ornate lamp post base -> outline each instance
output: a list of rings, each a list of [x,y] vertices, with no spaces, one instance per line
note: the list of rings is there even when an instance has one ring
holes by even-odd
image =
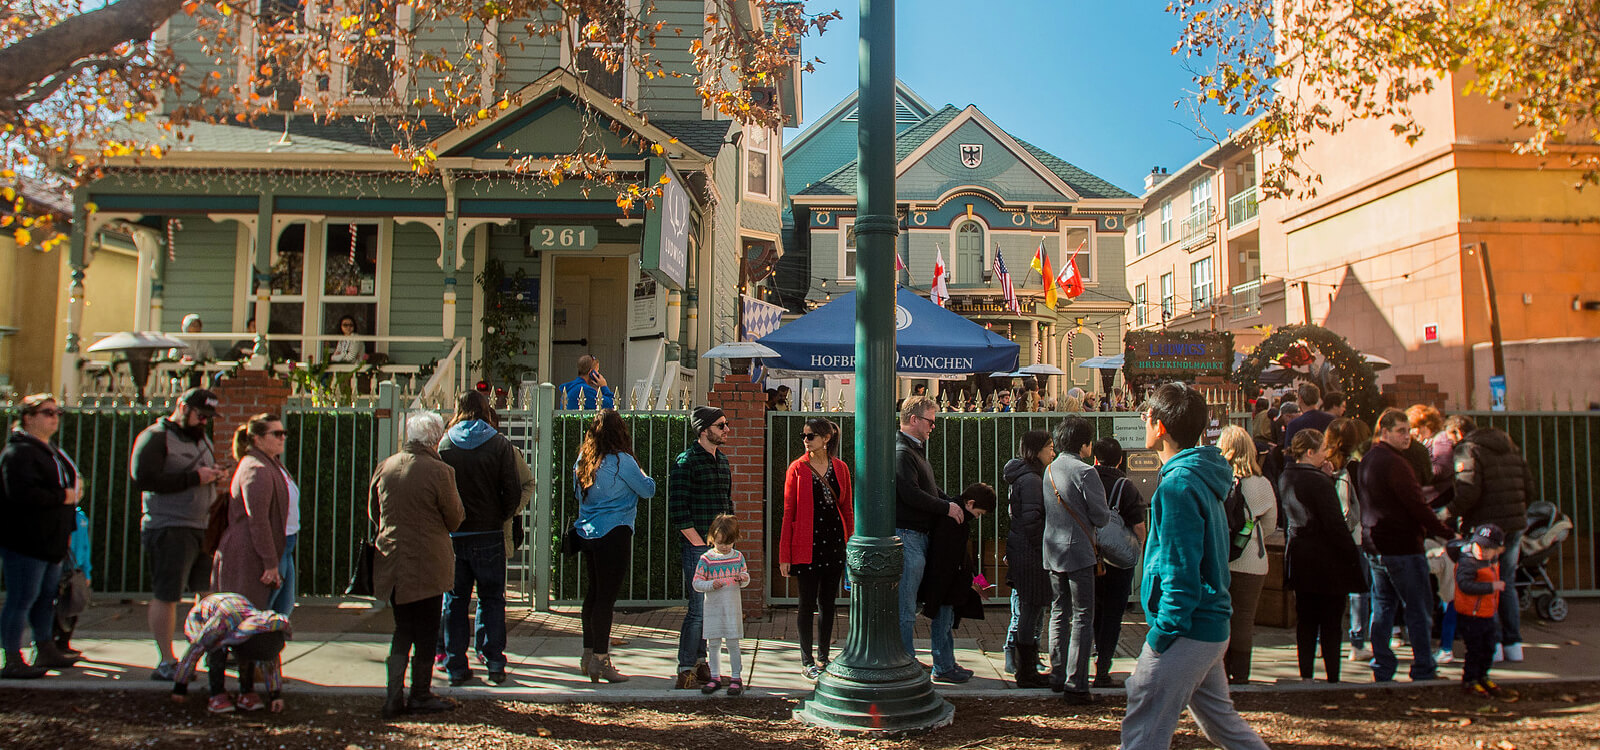
[[[920,733],[952,723],[955,707],[936,693],[926,672],[905,652],[899,636],[897,589],[903,554],[899,540],[893,537],[853,537],[847,544],[847,561],[852,581],[850,626],[845,649],[819,680],[812,696],[802,701],[792,715],[801,722],[843,734],[888,737]]]

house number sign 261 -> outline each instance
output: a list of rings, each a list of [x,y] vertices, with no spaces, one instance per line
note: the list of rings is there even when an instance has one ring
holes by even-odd
[[[592,226],[551,225],[534,227],[530,238],[531,250],[584,250],[593,249],[597,244],[597,229]]]

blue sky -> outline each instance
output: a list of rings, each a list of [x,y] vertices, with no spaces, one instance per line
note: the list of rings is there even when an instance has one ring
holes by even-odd
[[[1192,86],[1191,75],[1170,51],[1180,29],[1175,17],[1164,12],[1165,0],[899,0],[897,7],[897,76],[933,106],[974,104],[1002,128],[1137,195],[1142,192],[1144,175],[1156,164],[1172,170],[1192,160],[1212,144],[1197,137],[1194,115],[1185,107],[1172,106]],[[859,2],[855,0],[807,0],[808,11],[839,9],[845,18],[829,25],[826,35],[808,37],[803,54],[825,61],[803,81],[803,125],[808,125],[856,88]],[[1240,119],[1212,120],[1237,125]],[[791,128],[786,139],[801,132]]]

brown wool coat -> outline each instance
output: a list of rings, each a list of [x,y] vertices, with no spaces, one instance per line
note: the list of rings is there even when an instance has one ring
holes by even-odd
[[[460,526],[466,515],[456,488],[454,469],[440,459],[435,448],[412,442],[379,465],[370,483],[368,513],[378,528],[376,543],[378,554],[374,562],[375,597],[381,601],[405,604],[439,595],[453,587],[455,557],[449,534]]]
[[[285,548],[289,490],[281,464],[274,458],[253,448],[241,459],[233,476],[228,504],[228,524],[221,536],[213,560],[211,582],[213,591],[237,593],[247,598],[254,607],[265,610],[275,589],[261,582],[264,571],[277,569]]]

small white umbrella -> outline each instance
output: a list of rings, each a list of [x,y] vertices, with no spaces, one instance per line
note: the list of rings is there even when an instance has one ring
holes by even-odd
[[[87,347],[87,352],[125,352],[130,372],[138,398],[143,399],[150,368],[150,361],[155,351],[188,347],[187,343],[158,332],[148,332],[124,331],[109,336]]]
[[[1018,372],[1025,374],[1036,375],[1064,375],[1065,373],[1058,367],[1054,365],[1046,363],[1036,363],[1021,367]]]
[[[748,341],[738,341],[721,344],[701,354],[701,358],[716,358],[729,360],[731,371],[737,374],[746,374],[750,372],[750,359],[780,356],[778,352],[769,347],[758,342]]]

